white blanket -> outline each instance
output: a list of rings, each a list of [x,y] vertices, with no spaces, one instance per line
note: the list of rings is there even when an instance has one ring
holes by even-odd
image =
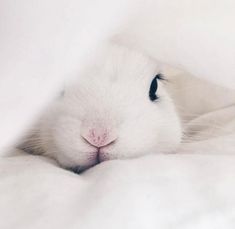
[[[60,168],[50,160],[37,156],[21,155],[0,159],[0,229],[55,228],[60,229],[69,228],[90,229],[97,228],[108,229],[112,228],[143,229],[193,228],[206,229],[224,228],[229,229],[235,227],[235,165],[235,137],[235,112],[231,102],[224,100],[226,108],[222,106],[191,121],[188,126],[192,133],[194,141],[185,143],[174,155],[154,155],[126,161],[109,161],[94,167],[83,174],[78,175]],[[86,1],[49,0],[51,1],[23,0],[18,2],[10,0],[0,2],[1,17],[0,88],[0,144],[1,154],[5,152],[2,147],[9,146],[34,118],[37,114],[54,95],[62,80],[66,77],[76,75],[78,66],[99,40],[117,33],[117,38],[122,42],[140,49],[167,63],[183,67],[198,76],[230,88],[235,88],[234,76],[235,72],[234,34],[232,24],[235,19],[233,11],[235,3],[229,0],[222,1],[202,0],[198,1],[184,0],[173,3],[169,0],[147,1],[94,1],[95,6]],[[219,116],[219,123],[212,123]]]
[[[133,160],[121,161],[111,161],[100,164],[82,175],[78,175],[60,168],[40,157],[27,155],[0,160],[0,209],[1,215],[0,228],[9,229],[40,229],[49,229],[54,228],[61,229],[68,228],[91,229],[96,228],[111,229],[154,229],[158,228],[191,229],[209,229],[234,228],[235,206],[235,185],[234,181],[235,177],[234,156],[176,155],[155,155]]]

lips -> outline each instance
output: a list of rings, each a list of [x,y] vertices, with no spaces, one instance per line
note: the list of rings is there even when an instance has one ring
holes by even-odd
[[[100,148],[97,148],[97,151],[96,151],[88,156],[88,159],[89,161],[94,163],[97,164],[107,160],[109,160],[109,158],[107,152],[104,152],[104,149]]]
[[[109,147],[101,147],[99,148],[94,148],[89,152],[85,153],[86,157],[84,158],[85,160],[80,164],[79,164],[72,166],[66,167],[67,169],[72,171],[76,173],[81,173],[86,170],[94,166],[103,162],[111,159],[111,158],[108,151],[110,150],[106,149]]]

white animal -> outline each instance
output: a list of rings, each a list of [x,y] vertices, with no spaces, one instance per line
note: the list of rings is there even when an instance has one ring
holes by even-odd
[[[182,130],[180,121],[171,98],[168,93],[164,85],[168,83],[160,74],[158,64],[152,59],[137,52],[121,46],[112,44],[102,51],[78,78],[77,81],[72,83],[66,87],[60,98],[53,103],[42,116],[40,120],[32,131],[30,136],[21,146],[25,151],[45,155],[56,159],[61,166],[78,171],[83,170],[103,161],[107,160],[132,158],[152,153],[169,153],[174,151],[180,143],[182,135]]]

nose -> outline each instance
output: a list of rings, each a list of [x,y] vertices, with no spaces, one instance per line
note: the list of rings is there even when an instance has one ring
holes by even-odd
[[[99,148],[102,147],[109,145],[115,141],[117,137],[116,136],[113,131],[102,128],[92,128],[90,129],[84,133],[82,133],[82,137],[90,144],[94,146]]]

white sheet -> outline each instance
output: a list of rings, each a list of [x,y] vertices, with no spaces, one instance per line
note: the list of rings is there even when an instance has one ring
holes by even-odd
[[[114,33],[122,34],[118,36],[123,42],[146,51],[162,61],[183,67],[198,76],[231,88],[235,88],[234,76],[235,72],[234,63],[235,58],[233,22],[235,18],[233,11],[235,5],[234,1],[201,1],[185,0],[173,2],[169,0],[143,1],[128,1],[98,1],[92,5],[87,1],[51,1],[23,0],[18,2],[11,0],[2,0],[0,4],[1,16],[0,89],[0,149],[3,154],[3,147],[8,146],[30,123],[37,113],[54,95],[62,80],[67,77],[76,75],[78,65],[82,63],[83,58],[95,43]],[[116,228],[141,229],[172,228],[229,229],[235,227],[235,198],[234,191],[235,157],[226,153],[234,154],[234,132],[235,128],[234,115],[218,129],[199,129],[201,141],[186,144],[179,150],[177,155],[155,155],[127,161],[111,161],[100,164],[82,175],[78,175],[59,168],[50,161],[34,156],[20,156],[0,159],[0,228],[9,229],[41,228],[46,229],[82,228],[87,229],[100,228],[105,229]],[[201,117],[191,126],[198,128],[197,122],[207,122],[218,115],[218,110],[209,117]],[[209,140],[208,133],[218,134]],[[231,117],[234,111],[224,112]],[[225,131],[231,128],[230,135]],[[186,153],[191,155],[179,154]]]
[[[164,229],[168,228],[181,229],[219,229],[223,228],[230,229],[234,228],[235,206],[235,180],[235,156],[177,155],[155,155],[127,161],[111,161],[103,163],[97,166],[80,176],[59,168],[39,157],[33,156],[22,156],[5,159],[0,161],[0,209],[1,215],[0,228],[9,229],[49,229],[54,228],[61,229],[68,228],[91,229],[96,228],[111,229],[154,229],[159,228]]]

